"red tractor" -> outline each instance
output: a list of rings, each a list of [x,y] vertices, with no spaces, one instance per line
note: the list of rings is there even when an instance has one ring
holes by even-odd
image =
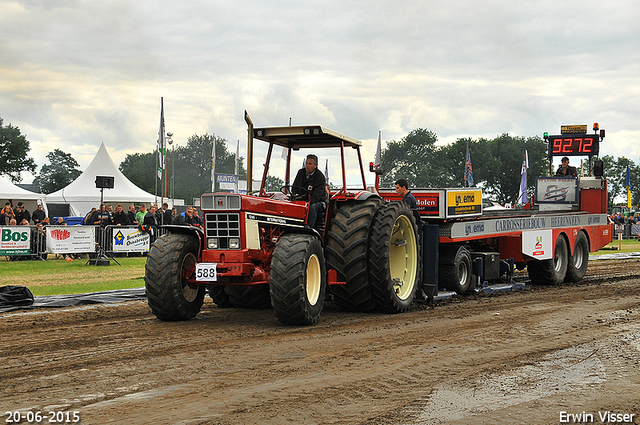
[[[360,150],[360,141],[320,126],[298,126],[254,128],[247,116],[249,126],[248,179],[250,183],[254,138],[268,143],[267,152],[260,191],[254,195],[223,193],[203,194],[201,200],[205,228],[168,226],[168,232],[154,242],[148,254],[145,277],[146,290],[151,311],[161,320],[188,320],[200,311],[206,291],[219,307],[272,308],[278,320],[284,324],[309,325],[317,321],[327,297],[344,310],[398,312],[406,311],[414,299],[419,283],[420,245],[416,217],[403,202],[386,202],[378,194],[366,190],[366,182]],[[309,200],[293,200],[290,180],[293,154],[300,155],[302,150],[321,155],[328,148],[338,151],[341,162],[341,188],[332,191],[325,213],[318,217],[315,228],[308,227]],[[272,162],[272,154],[276,146],[281,147],[285,165],[280,167],[285,184],[278,193],[267,193],[266,184]],[[347,188],[347,169],[358,163],[361,181],[356,188]]]

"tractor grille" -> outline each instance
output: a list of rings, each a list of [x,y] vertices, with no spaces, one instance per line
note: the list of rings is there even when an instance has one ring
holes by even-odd
[[[205,215],[205,225],[207,238],[218,238],[218,249],[229,249],[229,238],[240,238],[240,222],[238,213],[209,213]]]

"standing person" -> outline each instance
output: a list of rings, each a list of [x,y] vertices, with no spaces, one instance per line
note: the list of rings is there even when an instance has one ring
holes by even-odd
[[[46,216],[45,212],[41,204],[38,204],[37,209],[33,212],[32,217],[33,222],[37,225],[37,224],[42,222],[42,221]]]
[[[402,201],[410,208],[415,209],[417,208],[417,203],[416,199],[409,189],[409,184],[407,180],[402,178],[395,181],[395,189],[398,194],[403,197]]]
[[[134,205],[130,205],[127,213],[129,220],[130,224],[137,225],[138,225],[138,222],[136,218],[136,212],[135,207]]]
[[[21,223],[23,219],[25,219],[29,222],[31,220],[31,216],[28,210],[24,207],[24,202],[20,202],[17,204],[15,216],[18,223]]]
[[[162,208],[162,223],[163,225],[167,225],[171,224],[172,218],[172,212],[168,207],[168,203],[163,203]]]
[[[140,203],[138,212],[136,214],[136,220],[140,226],[141,225],[142,225],[144,221],[144,218],[147,212],[146,210],[146,206],[143,204],[141,204]]]
[[[312,153],[306,156],[305,167],[300,169],[295,177],[292,189],[294,200],[309,200],[310,202],[308,222],[308,226],[313,228],[318,216],[325,208],[325,201],[327,197],[327,193],[325,189],[326,179],[322,172],[317,169],[318,163],[318,157]]]
[[[113,223],[117,226],[126,226],[131,224],[128,213],[124,212],[123,208],[121,204],[117,204],[116,210],[113,216]]]
[[[199,227],[201,227],[203,226],[203,222],[201,218],[199,217],[197,208],[195,207],[194,207],[191,209],[192,213],[192,225]]]
[[[105,227],[112,224],[111,217],[106,208],[105,204],[101,204],[100,207],[99,211],[97,213],[94,217],[94,219],[93,224],[98,225],[102,226],[100,227]]]
[[[92,208],[85,216],[81,224],[84,225],[92,225],[93,223],[93,216],[96,212],[98,210],[94,207],[92,207]]]
[[[556,172],[556,176],[565,177],[576,177],[577,175],[577,171],[575,167],[569,165],[569,158],[565,156],[561,160],[561,164],[557,171]]]
[[[15,218],[13,211],[10,205],[8,203],[3,209],[1,214],[0,215],[0,226],[9,225],[10,221]]]
[[[156,213],[155,206],[152,206],[145,214],[142,221],[142,227],[144,231],[149,231],[153,242],[156,231],[158,225],[155,213]]]

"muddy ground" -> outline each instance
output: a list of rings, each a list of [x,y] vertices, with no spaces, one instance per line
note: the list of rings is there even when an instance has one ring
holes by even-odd
[[[75,308],[4,313],[0,315],[0,406],[3,422],[16,418],[6,412],[44,412],[46,424],[53,414],[78,412],[81,424],[561,424],[572,415],[585,414],[583,423],[601,423],[600,415],[613,411],[620,423],[640,423],[640,262],[636,260],[591,262],[583,284],[543,287],[527,285],[524,291],[491,295],[473,295],[437,302],[435,306],[417,305],[408,313],[397,315],[344,313],[329,303],[315,327],[286,327],[279,324],[270,310],[219,309],[208,297],[198,318],[187,322],[170,323],[158,321],[143,301]]]

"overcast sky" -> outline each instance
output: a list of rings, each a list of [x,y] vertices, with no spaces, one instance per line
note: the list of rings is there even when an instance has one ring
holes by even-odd
[[[256,126],[288,125],[320,124],[364,141],[363,161],[372,161],[379,129],[385,140],[398,140],[419,126],[435,132],[443,144],[461,137],[492,138],[504,133],[520,136],[559,134],[561,124],[599,124],[608,132],[600,153],[640,160],[640,3],[633,1],[526,1],[500,0],[486,1],[265,0],[257,1],[74,1],[60,0],[0,1],[0,115],[6,124],[18,126],[31,143],[31,154],[40,169],[47,153],[58,147],[73,156],[84,170],[103,141],[117,165],[130,153],[153,151],[156,144],[161,100],[164,96],[166,127],[180,146],[193,134],[213,133],[233,143],[241,139],[241,155],[246,157],[246,129],[242,112],[247,109]]]

